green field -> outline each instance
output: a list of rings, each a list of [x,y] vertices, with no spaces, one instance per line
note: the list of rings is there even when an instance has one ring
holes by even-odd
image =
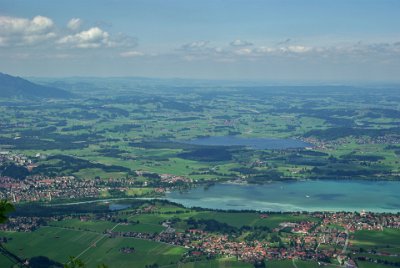
[[[9,250],[17,255],[21,258],[29,258],[37,256],[46,256],[53,260],[63,263],[68,261],[69,256],[77,256],[89,265],[87,267],[95,267],[100,263],[110,264],[113,267],[128,267],[132,265],[131,267],[144,267],[145,265],[157,263],[160,265],[165,265],[177,262],[185,251],[183,247],[177,247],[155,242],[130,238],[119,238],[111,239],[100,234],[87,231],[80,231],[64,229],[53,227],[44,227],[31,233],[1,232],[0,235],[12,239],[4,246]],[[124,247],[133,247],[135,251],[129,254],[123,253],[118,250]],[[0,262],[6,263],[5,259],[1,257]],[[94,246],[94,241],[98,241]]]
[[[6,232],[1,232],[1,235],[12,239],[4,246],[9,250],[21,258],[28,258],[38,256],[45,256],[62,263],[66,262],[69,256],[76,256],[102,235],[90,232],[70,230],[52,227],[44,227],[32,233]]]
[[[388,268],[393,266],[390,266],[374,263],[359,261],[358,260],[357,264],[359,268]]]
[[[52,226],[68,228],[86,231],[90,231],[97,232],[101,233],[108,229],[110,229],[116,225],[115,223],[104,221],[83,221],[75,219],[70,219],[72,220],[64,220],[59,222],[55,221],[51,222],[50,225]]]
[[[185,250],[184,248],[167,245],[160,243],[142,240],[127,238],[118,238],[114,239],[104,239],[94,248],[90,250],[86,254],[81,257],[83,261],[88,263],[88,267],[96,267],[96,264],[101,263],[109,264],[113,267],[143,267],[147,265],[156,263],[160,265],[166,265],[178,262]],[[124,254],[118,250],[123,247],[135,247],[135,252],[131,254]]]
[[[209,261],[202,261],[190,263],[179,264],[178,268],[249,268],[254,267],[253,265],[246,263],[239,262],[235,260],[228,258],[223,258],[221,259]]]
[[[265,218],[261,218],[260,215],[253,213],[245,213],[237,212],[239,213],[219,212],[200,212],[193,218],[202,219],[214,219],[218,221],[226,223],[235,227],[239,228],[246,225],[249,226],[265,226],[272,229],[278,227],[280,223],[285,222],[299,222],[307,220],[309,221],[318,220],[306,215],[300,215],[296,216],[281,214],[272,214]]]
[[[379,248],[383,250],[382,248],[390,252],[400,252],[400,229],[385,229],[382,231],[359,231],[355,232],[354,236],[354,240],[351,241],[354,247],[375,248]]]
[[[295,267],[302,268],[314,268],[321,267],[317,262],[312,261],[292,260],[274,260],[272,261],[267,261],[266,263],[266,267],[286,268],[297,268]],[[327,265],[325,266],[321,266],[323,267],[330,268],[336,267],[338,266],[331,265]]]
[[[164,230],[165,228],[162,226],[158,224],[154,224],[148,223],[149,224],[140,223],[139,224],[135,224],[121,225],[117,226],[114,230],[116,231],[127,232],[132,232],[151,233],[158,233]]]
[[[13,266],[15,263],[11,260],[5,256],[1,254],[0,255],[0,267],[8,268]]]

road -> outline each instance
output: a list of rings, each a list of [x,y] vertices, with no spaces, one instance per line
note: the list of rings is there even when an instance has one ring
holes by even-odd
[[[346,239],[342,252],[342,254],[345,254],[347,250],[349,239],[349,232],[346,228],[345,230],[346,235]]]

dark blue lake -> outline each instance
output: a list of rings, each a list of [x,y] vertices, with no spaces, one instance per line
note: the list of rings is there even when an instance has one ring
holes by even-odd
[[[299,148],[303,148],[308,147],[313,145],[299,140],[293,139],[264,138],[248,138],[233,136],[216,136],[214,137],[208,137],[200,138],[185,142],[185,143],[198,145],[221,146],[243,146],[248,147],[254,149],[280,149]]]
[[[116,211],[126,209],[132,206],[128,204],[121,204],[115,203],[111,203],[109,206],[109,210],[112,211]]]

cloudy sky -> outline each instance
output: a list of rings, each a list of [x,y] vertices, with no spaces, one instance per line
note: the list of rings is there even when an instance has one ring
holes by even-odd
[[[66,1],[44,0],[0,0],[0,72],[26,76],[130,76],[235,79],[337,81],[400,81],[400,0],[217,0],[70,0]]]

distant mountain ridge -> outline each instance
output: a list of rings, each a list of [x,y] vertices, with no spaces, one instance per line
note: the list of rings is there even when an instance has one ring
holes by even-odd
[[[58,88],[39,85],[22,78],[13,76],[6,74],[0,72],[0,98],[14,98],[12,97],[20,98],[58,98],[56,99],[70,98],[74,96],[73,94],[65,90],[59,89]]]

